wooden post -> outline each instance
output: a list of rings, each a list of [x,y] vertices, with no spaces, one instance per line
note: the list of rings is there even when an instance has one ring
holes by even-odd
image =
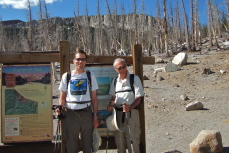
[[[70,55],[70,42],[68,41],[60,41],[60,58],[59,56],[60,62],[60,76],[61,76],[66,72],[70,70],[70,65],[69,61]]]
[[[132,45],[133,64],[133,66],[134,74],[138,75],[143,85],[143,63],[142,50],[142,46],[139,44],[134,44],[136,45]],[[141,103],[140,104],[139,116],[140,118],[141,135],[140,138],[140,152],[142,153],[146,153],[146,147],[145,130],[145,119],[144,102],[144,98],[143,98]]]
[[[60,58],[59,56],[60,62],[60,76],[61,76],[66,72],[70,71],[70,64],[69,60],[70,56],[70,42],[68,41],[60,41]],[[61,153],[65,153],[67,152],[66,149],[66,135],[64,128],[65,128],[63,123],[64,121],[62,118],[61,123]]]

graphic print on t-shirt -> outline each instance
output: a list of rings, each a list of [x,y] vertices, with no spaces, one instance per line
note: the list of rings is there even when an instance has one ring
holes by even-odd
[[[85,95],[87,91],[87,79],[77,79],[75,80],[70,80],[70,91],[71,95]]]

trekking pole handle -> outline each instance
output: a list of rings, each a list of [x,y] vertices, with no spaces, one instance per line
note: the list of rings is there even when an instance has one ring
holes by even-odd
[[[123,102],[122,105],[123,108],[123,112],[129,112],[130,110],[130,106],[125,103],[127,102]]]

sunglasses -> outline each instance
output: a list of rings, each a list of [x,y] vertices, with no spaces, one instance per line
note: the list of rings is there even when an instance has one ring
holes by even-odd
[[[79,61],[86,61],[86,58],[74,58],[74,60]]]
[[[126,67],[126,65],[123,66],[115,69],[119,70],[127,68]]]

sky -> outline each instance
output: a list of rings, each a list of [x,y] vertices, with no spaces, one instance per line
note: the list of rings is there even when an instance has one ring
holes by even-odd
[[[74,17],[74,10],[76,13],[77,3],[79,2],[80,7],[79,12],[80,10],[80,15],[85,15],[85,11],[86,5],[87,4],[89,12],[89,15],[96,15],[97,13],[97,2],[98,0],[46,0],[47,8],[51,17],[60,17],[64,18],[69,17]],[[27,1],[29,0],[0,0],[0,20],[4,21],[11,20],[18,20],[27,21],[26,13],[27,7]],[[156,8],[157,0],[144,0],[145,4],[145,10],[146,14],[154,16],[156,16]],[[207,9],[206,0],[199,0],[200,21],[203,24],[207,22]],[[115,0],[117,1],[118,11],[120,11],[120,8],[121,4],[124,4],[126,13],[133,13],[132,8],[133,0]],[[39,0],[30,0],[30,2],[32,13],[32,18],[36,20],[38,17],[38,7],[37,5]],[[106,0],[99,0],[100,3],[100,13],[103,14],[107,14],[106,9]],[[222,10],[226,10],[226,6],[222,4],[226,0],[216,0],[221,11]],[[188,15],[190,14],[190,0],[184,0],[186,10]],[[141,1],[143,0],[136,0],[137,4],[137,8],[138,12],[141,12]],[[180,4],[180,0],[171,0],[167,0],[168,4],[176,5],[176,1],[178,1]],[[114,0],[109,0],[107,1],[109,2],[111,9],[114,3]],[[44,0],[42,0],[43,3]]]

